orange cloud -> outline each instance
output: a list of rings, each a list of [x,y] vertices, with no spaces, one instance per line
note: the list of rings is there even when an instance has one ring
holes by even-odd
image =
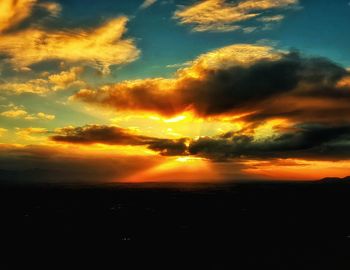
[[[111,65],[119,65],[128,63],[137,59],[140,53],[136,47],[132,39],[123,39],[123,35],[126,30],[126,24],[128,19],[123,16],[118,18],[110,20],[103,25],[97,28],[88,30],[78,29],[70,31],[45,31],[40,29],[32,28],[27,29],[14,33],[0,35],[0,52],[8,56],[12,64],[16,67],[25,67],[42,61],[58,59],[72,63],[82,62],[99,69],[104,73],[108,73]]]
[[[343,88],[345,88],[345,90],[350,88],[350,76],[346,76],[348,77],[345,77],[341,80],[339,81],[337,86]],[[349,71],[350,73],[350,70]]]

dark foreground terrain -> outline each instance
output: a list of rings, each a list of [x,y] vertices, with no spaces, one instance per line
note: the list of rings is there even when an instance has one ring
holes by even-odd
[[[66,247],[71,247],[71,242],[77,241],[86,248],[96,248],[93,241],[98,240],[102,248],[104,243],[108,244],[110,250],[119,245],[129,246],[141,244],[147,247],[146,251],[155,253],[146,261],[134,260],[128,262],[129,269],[153,269],[157,266],[163,269],[263,269],[267,266],[279,269],[350,269],[350,182],[327,179],[321,182],[307,183],[258,183],[184,186],[178,185],[131,185],[81,186],[4,186],[0,189],[1,239],[13,244],[15,250],[24,245],[26,249],[33,249],[34,244],[45,242],[44,250],[57,241],[64,242]],[[176,252],[172,251],[167,252],[167,247],[180,245]],[[121,258],[115,253],[115,265],[119,265]],[[158,250],[163,250],[165,254],[159,256]],[[110,269],[127,269],[123,267]]]

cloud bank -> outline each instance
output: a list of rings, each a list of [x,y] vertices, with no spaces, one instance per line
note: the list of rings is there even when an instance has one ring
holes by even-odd
[[[153,78],[122,82],[112,85],[106,85],[97,90],[83,89],[71,98],[93,104],[109,107],[117,111],[130,111],[155,113],[168,117],[190,111],[200,118],[205,119],[213,117],[231,117],[244,123],[240,130],[211,137],[184,139],[186,148],[181,148],[180,154],[197,156],[219,161],[241,158],[249,159],[274,158],[294,158],[322,160],[334,160],[349,159],[350,131],[350,120],[343,116],[350,114],[350,88],[348,83],[350,75],[348,70],[326,58],[305,56],[297,52],[277,51],[267,46],[240,44],[219,49],[200,56],[187,67],[179,69],[173,78]],[[283,124],[273,124],[281,120]]]
[[[160,153],[160,154],[165,156],[180,155],[185,155],[186,147],[185,143],[186,139],[173,140],[144,136],[133,133],[129,130],[118,127],[111,126],[91,125],[73,128],[71,127],[60,129],[57,135],[51,137],[51,139],[57,142],[62,142],[80,144],[94,144],[99,143],[111,145],[130,145],[134,146],[145,145],[150,149]]]
[[[92,125],[82,127],[61,129],[57,135],[51,137],[53,141],[75,144],[95,144],[97,143],[109,145],[145,145],[150,149],[166,156],[193,156],[207,158],[216,161],[227,161],[233,159],[271,159],[282,158],[287,159],[292,158],[316,160],[335,160],[350,159],[350,124],[346,125],[325,125],[308,123],[310,124],[295,125],[286,130],[281,130],[277,133],[267,138],[259,139],[253,134],[243,130],[235,132],[231,132],[212,137],[201,137],[197,139],[182,138],[176,140],[156,138],[133,134],[128,130],[117,127]]]

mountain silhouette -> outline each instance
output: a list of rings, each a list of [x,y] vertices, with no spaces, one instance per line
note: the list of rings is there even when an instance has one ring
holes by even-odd
[[[327,177],[320,180],[320,182],[325,183],[350,183],[350,176],[347,176],[343,178],[335,177]]]

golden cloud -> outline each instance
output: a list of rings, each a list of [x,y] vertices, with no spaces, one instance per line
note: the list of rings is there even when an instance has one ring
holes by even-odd
[[[0,3],[0,33],[13,27],[17,25],[24,20],[30,16],[32,9],[33,5],[35,4],[37,0],[1,0]]]
[[[48,72],[44,72],[38,79],[34,79],[24,82],[7,82],[0,85],[0,90],[18,95],[24,93],[30,93],[40,95],[44,95],[51,91],[55,91],[64,90],[70,87],[83,87],[86,83],[78,78],[84,68],[78,67],[73,67],[67,71],[63,71],[59,73],[50,75]]]
[[[182,69],[179,69],[177,73],[178,73],[179,77],[188,77],[199,78],[208,70],[227,69],[236,66],[248,66],[258,61],[265,60],[276,60],[280,58],[282,54],[269,46],[249,44],[236,44],[214,50],[207,53],[200,55],[196,60],[192,61],[190,66]]]
[[[132,39],[122,39],[126,29],[127,17],[122,16],[118,18],[110,20],[103,25],[95,29],[86,30],[78,29],[67,31],[46,31],[34,28],[30,28],[14,33],[0,35],[0,52],[8,56],[11,63],[16,67],[25,67],[42,61],[58,59],[72,63],[83,62],[101,70],[104,73],[108,73],[111,65],[117,65],[129,63],[137,59],[140,53],[136,47]]]
[[[78,76],[84,70],[80,67],[74,67],[67,71],[62,71],[61,73],[57,74],[53,74],[48,77],[48,81],[53,84],[54,84],[53,90],[60,90],[64,89],[73,85],[79,86],[83,86],[85,83],[82,81],[78,80]]]
[[[47,136],[45,135],[49,132],[48,131],[46,128],[30,127],[28,128],[16,128],[16,132],[15,133],[19,138],[21,140],[36,141],[41,140],[40,136]]]
[[[189,24],[194,25],[193,30],[201,32],[204,31],[216,31],[220,32],[233,31],[241,28],[237,23],[257,17],[262,14],[258,12],[269,10],[285,8],[289,6],[294,6],[298,4],[298,0],[243,0],[236,3],[230,3],[225,0],[206,0],[195,3],[194,5],[183,8],[176,11],[174,17],[179,20],[181,24]]]
[[[22,22],[30,17],[35,6],[44,9],[49,12],[53,16],[58,16],[61,10],[60,4],[53,2],[42,2],[40,3],[36,0],[1,0],[0,5],[0,33],[4,32],[13,28],[17,26]]]
[[[42,112],[38,112],[40,113],[37,113],[37,117],[40,119],[45,120],[53,120],[55,119],[55,115],[47,114]]]
[[[48,114],[41,112],[35,114],[31,114],[29,113],[22,107],[14,106],[13,104],[10,109],[1,113],[0,114],[2,116],[9,118],[21,118],[27,120],[53,120],[55,119],[55,115]]]
[[[0,85],[0,90],[13,93],[15,94],[30,93],[41,95],[43,95],[49,91],[50,91],[47,81],[43,79],[35,79],[25,82],[9,82],[1,84]]]
[[[1,113],[0,115],[3,116],[10,118],[19,118],[26,117],[28,114],[25,110],[21,109],[12,109],[14,110],[9,110]]]

